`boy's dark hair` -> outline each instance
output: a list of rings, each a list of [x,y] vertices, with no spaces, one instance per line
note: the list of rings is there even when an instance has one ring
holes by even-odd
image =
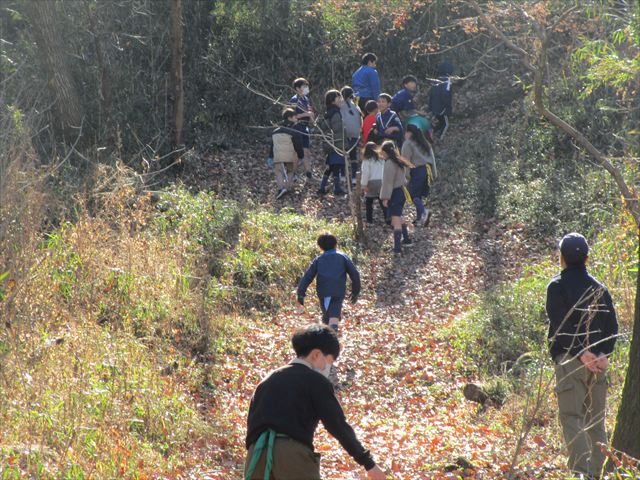
[[[344,86],[340,91],[341,94],[345,101],[346,100],[353,98],[354,92],[351,86]]]
[[[305,85],[309,85],[309,83],[306,79],[301,77],[302,78],[298,78],[293,81],[293,88],[296,89],[297,89]]]
[[[392,102],[392,97],[387,93],[381,93],[378,97],[379,99],[383,99],[390,103]]]
[[[333,105],[336,99],[337,98],[341,96],[341,93],[338,91],[333,89],[328,91],[325,94],[325,104],[327,108],[328,108]]]
[[[283,110],[282,115],[282,120],[284,121],[288,121],[290,118],[295,116],[296,115],[296,111],[294,109],[290,108],[287,108]]]
[[[370,53],[365,53],[362,57],[361,65],[366,65],[370,62],[377,62],[377,57],[375,54],[368,52]]]
[[[587,257],[585,257],[581,259],[572,259],[572,261],[568,261],[566,257],[563,256],[567,267],[582,267],[586,265]]]
[[[337,238],[333,235],[328,233],[320,234],[317,239],[317,243],[318,247],[325,251],[335,249],[338,243]]]
[[[413,75],[406,75],[402,80],[402,84],[403,86],[410,82],[418,83],[417,78]]]
[[[340,346],[338,338],[334,330],[326,325],[312,325],[308,327],[296,330],[292,337],[291,342],[297,357],[306,357],[313,349],[319,349],[325,355],[332,355],[335,361],[338,357],[340,352]]]
[[[365,110],[367,114],[369,114],[378,109],[378,106],[376,101],[374,100],[368,100],[365,105]]]

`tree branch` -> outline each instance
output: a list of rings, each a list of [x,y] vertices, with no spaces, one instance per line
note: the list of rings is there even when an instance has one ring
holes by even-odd
[[[524,67],[534,73],[534,105],[537,111],[554,126],[571,137],[578,146],[585,150],[595,159],[598,164],[612,176],[622,196],[625,205],[633,217],[636,224],[640,227],[640,207],[637,192],[628,185],[621,171],[596,147],[580,132],[574,127],[547,108],[544,101],[544,75],[546,67],[546,56],[552,30],[572,13],[576,9],[570,8],[564,11],[553,25],[544,32],[539,27],[536,31],[541,41],[540,49],[537,53],[537,66],[533,65],[531,61],[532,55],[516,45],[499,29],[489,19],[475,0],[469,0],[469,4],[477,13],[484,26],[505,43],[507,47],[520,55]]]

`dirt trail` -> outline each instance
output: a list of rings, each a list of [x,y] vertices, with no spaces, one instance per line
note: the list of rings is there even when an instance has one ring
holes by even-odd
[[[500,269],[503,257],[508,256],[511,239],[479,235],[476,224],[448,198],[440,197],[436,187],[432,201],[434,213],[430,227],[413,231],[414,246],[405,256],[395,259],[386,251],[391,245],[390,231],[379,223],[367,231],[371,248],[359,265],[363,275],[363,292],[357,305],[346,305],[340,336],[344,347],[339,364],[340,376],[351,379],[351,386],[339,394],[348,417],[362,441],[397,479],[454,478],[442,476],[443,467],[462,455],[479,467],[475,478],[500,478],[500,468],[512,446],[511,431],[495,427],[507,423],[503,413],[495,410],[477,416],[477,406],[463,399],[460,388],[470,379],[468,365],[460,352],[453,348],[447,329],[456,315],[467,310],[473,302],[473,296],[514,272]],[[251,324],[246,337],[260,339],[260,345],[244,345],[244,356],[229,356],[218,368],[216,403],[210,406],[211,419],[221,431],[217,450],[205,452],[218,460],[220,467],[215,470],[192,472],[191,478],[241,479],[244,454],[243,443],[246,413],[252,391],[265,373],[290,359],[289,335],[293,328],[315,320],[320,312],[314,301],[303,314],[298,314],[293,304],[274,318],[262,319]],[[212,162],[196,184],[236,198],[250,178],[248,194],[254,202],[277,209],[289,206],[304,214],[346,221],[349,209],[346,198],[317,197],[317,182],[279,201],[274,201],[271,176],[259,155],[229,153],[224,168]],[[358,479],[363,472],[323,429],[316,438],[316,448],[322,455],[323,479]],[[447,176],[446,159],[441,158],[441,175]],[[239,175],[226,175],[229,169],[237,171]]]

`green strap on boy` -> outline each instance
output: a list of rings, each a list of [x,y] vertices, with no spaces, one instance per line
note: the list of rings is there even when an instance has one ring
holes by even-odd
[[[266,454],[264,474],[264,480],[269,480],[273,466],[273,449],[276,438],[287,438],[287,435],[279,434],[272,429],[267,429],[259,436],[254,446],[251,460],[245,474],[245,480],[251,480],[251,478],[266,446]]]

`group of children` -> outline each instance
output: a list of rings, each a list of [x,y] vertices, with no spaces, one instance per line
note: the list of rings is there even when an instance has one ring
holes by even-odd
[[[418,109],[414,103],[419,84],[415,76],[408,75],[402,79],[402,89],[393,96],[381,92],[376,67],[377,57],[369,52],[362,57],[362,64],[352,77],[353,87],[345,86],[340,91],[332,89],[325,93],[325,114],[318,118],[309,98],[309,82],[301,77],[292,82],[295,93],[283,113],[282,124],[273,131],[269,160],[274,166],[277,187],[276,200],[293,190],[296,173],[302,169],[308,180],[312,180],[311,135],[321,140],[326,164],[317,194],[326,195],[331,181],[334,195],[343,195],[347,193],[342,187],[342,179],[348,176],[352,186],[356,186],[358,171],[365,202],[366,223],[373,223],[374,203],[379,203],[385,222],[394,228],[394,254],[401,254],[404,248],[412,245],[403,213],[406,202],[412,203],[416,209],[415,225],[421,227],[428,226],[431,214],[424,202],[437,175],[433,144],[435,138],[442,138],[448,127],[448,117],[451,111],[451,64],[445,63],[439,67],[440,82],[431,89],[429,98],[430,114]]]

